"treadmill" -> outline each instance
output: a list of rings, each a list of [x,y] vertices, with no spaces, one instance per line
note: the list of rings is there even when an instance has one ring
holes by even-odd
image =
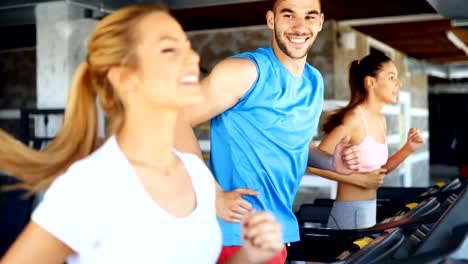
[[[357,252],[343,263],[398,263],[402,264],[437,263],[468,263],[468,190],[465,188],[460,194],[434,223],[426,222],[421,224],[415,228],[410,228],[407,226],[402,226],[392,230],[387,230],[371,242],[365,247]]]
[[[420,240],[432,231],[432,225],[451,209],[453,204],[460,199],[461,192],[465,198],[466,185],[460,186],[456,183],[456,188],[442,195],[434,195],[435,191],[431,196],[420,196],[421,201],[411,209],[385,219],[374,226],[370,228],[351,230],[336,230],[304,225],[300,227],[300,231],[301,241],[292,243],[288,245],[288,261],[306,261],[321,262],[325,263],[357,261],[359,256],[363,254],[367,256],[371,256],[371,259],[380,259],[375,256],[390,255],[388,245],[398,249],[401,245],[411,243],[406,241],[407,237],[413,234]],[[338,256],[342,255],[346,251],[351,248],[355,241],[363,238],[368,238],[372,241],[360,250],[353,254],[348,254],[349,256],[343,260],[339,260]],[[366,257],[362,263],[369,263],[369,257]],[[400,260],[404,255],[400,251]],[[449,224],[453,228],[456,226]],[[405,257],[409,257],[408,253]]]

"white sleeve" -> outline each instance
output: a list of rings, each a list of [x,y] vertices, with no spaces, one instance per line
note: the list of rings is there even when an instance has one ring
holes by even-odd
[[[34,211],[32,215],[32,220],[68,246],[78,253],[93,245],[98,238],[100,229],[99,224],[100,219],[99,216],[103,216],[100,199],[97,187],[93,181],[89,181],[85,171],[71,168],[66,173],[58,177],[52,184],[46,192],[42,201]]]

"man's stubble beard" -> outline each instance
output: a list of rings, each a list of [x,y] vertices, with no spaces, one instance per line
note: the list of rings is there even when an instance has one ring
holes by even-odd
[[[293,59],[301,59],[307,56],[307,55],[311,49],[313,44],[313,41],[310,43],[305,52],[305,53],[300,56],[294,56],[289,52],[285,43],[281,40],[279,32],[275,29],[277,28],[275,25],[274,36],[276,42],[281,51],[289,57]]]

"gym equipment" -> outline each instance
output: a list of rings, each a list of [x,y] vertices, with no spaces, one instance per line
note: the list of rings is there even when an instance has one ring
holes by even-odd
[[[314,226],[306,221],[299,221],[305,224],[300,227],[301,241],[292,243],[288,246],[288,260],[295,260],[319,262],[358,263],[380,263],[384,261],[403,261],[407,258],[411,258],[415,255],[429,254],[422,250],[426,247],[431,248],[427,251],[432,253],[437,252],[441,256],[459,247],[464,237],[455,239],[445,238],[451,242],[446,245],[440,245],[437,238],[430,238],[442,236],[437,234],[442,233],[449,238],[454,228],[462,229],[464,224],[468,224],[468,217],[459,215],[464,213],[463,205],[468,209],[468,197],[465,184],[456,179],[448,182],[441,188],[435,191],[431,191],[431,187],[421,191],[414,198],[414,204],[406,204],[409,206],[403,206],[392,216],[384,219],[371,228],[352,230],[335,230],[323,228],[312,228],[306,226]],[[362,247],[358,248],[351,246],[364,237],[368,237],[372,240]],[[304,212],[298,212],[298,216],[307,221],[306,214],[308,207],[303,206]],[[326,207],[326,202],[320,201],[317,206]],[[317,223],[321,224],[326,217],[322,216]],[[321,208],[324,216],[327,209]],[[406,200],[400,199],[401,203]]]

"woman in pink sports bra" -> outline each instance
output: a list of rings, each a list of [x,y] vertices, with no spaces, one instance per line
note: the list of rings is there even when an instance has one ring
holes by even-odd
[[[386,121],[381,111],[385,104],[396,104],[400,87],[397,70],[393,62],[386,56],[382,54],[374,54],[352,62],[349,71],[349,82],[351,93],[351,99],[347,106],[332,113],[322,127],[326,135],[318,148],[332,154],[337,143],[345,136],[350,136],[349,143],[358,146],[360,154],[360,171],[350,175],[342,175],[332,172],[313,168],[309,168],[310,172],[338,182],[337,196],[329,218],[328,227],[336,229],[353,229],[370,227],[376,224],[376,198],[377,190],[383,182],[384,176],[395,168],[424,143],[424,139],[418,129],[411,128],[408,133],[408,139],[405,145],[389,158],[386,136]]]

